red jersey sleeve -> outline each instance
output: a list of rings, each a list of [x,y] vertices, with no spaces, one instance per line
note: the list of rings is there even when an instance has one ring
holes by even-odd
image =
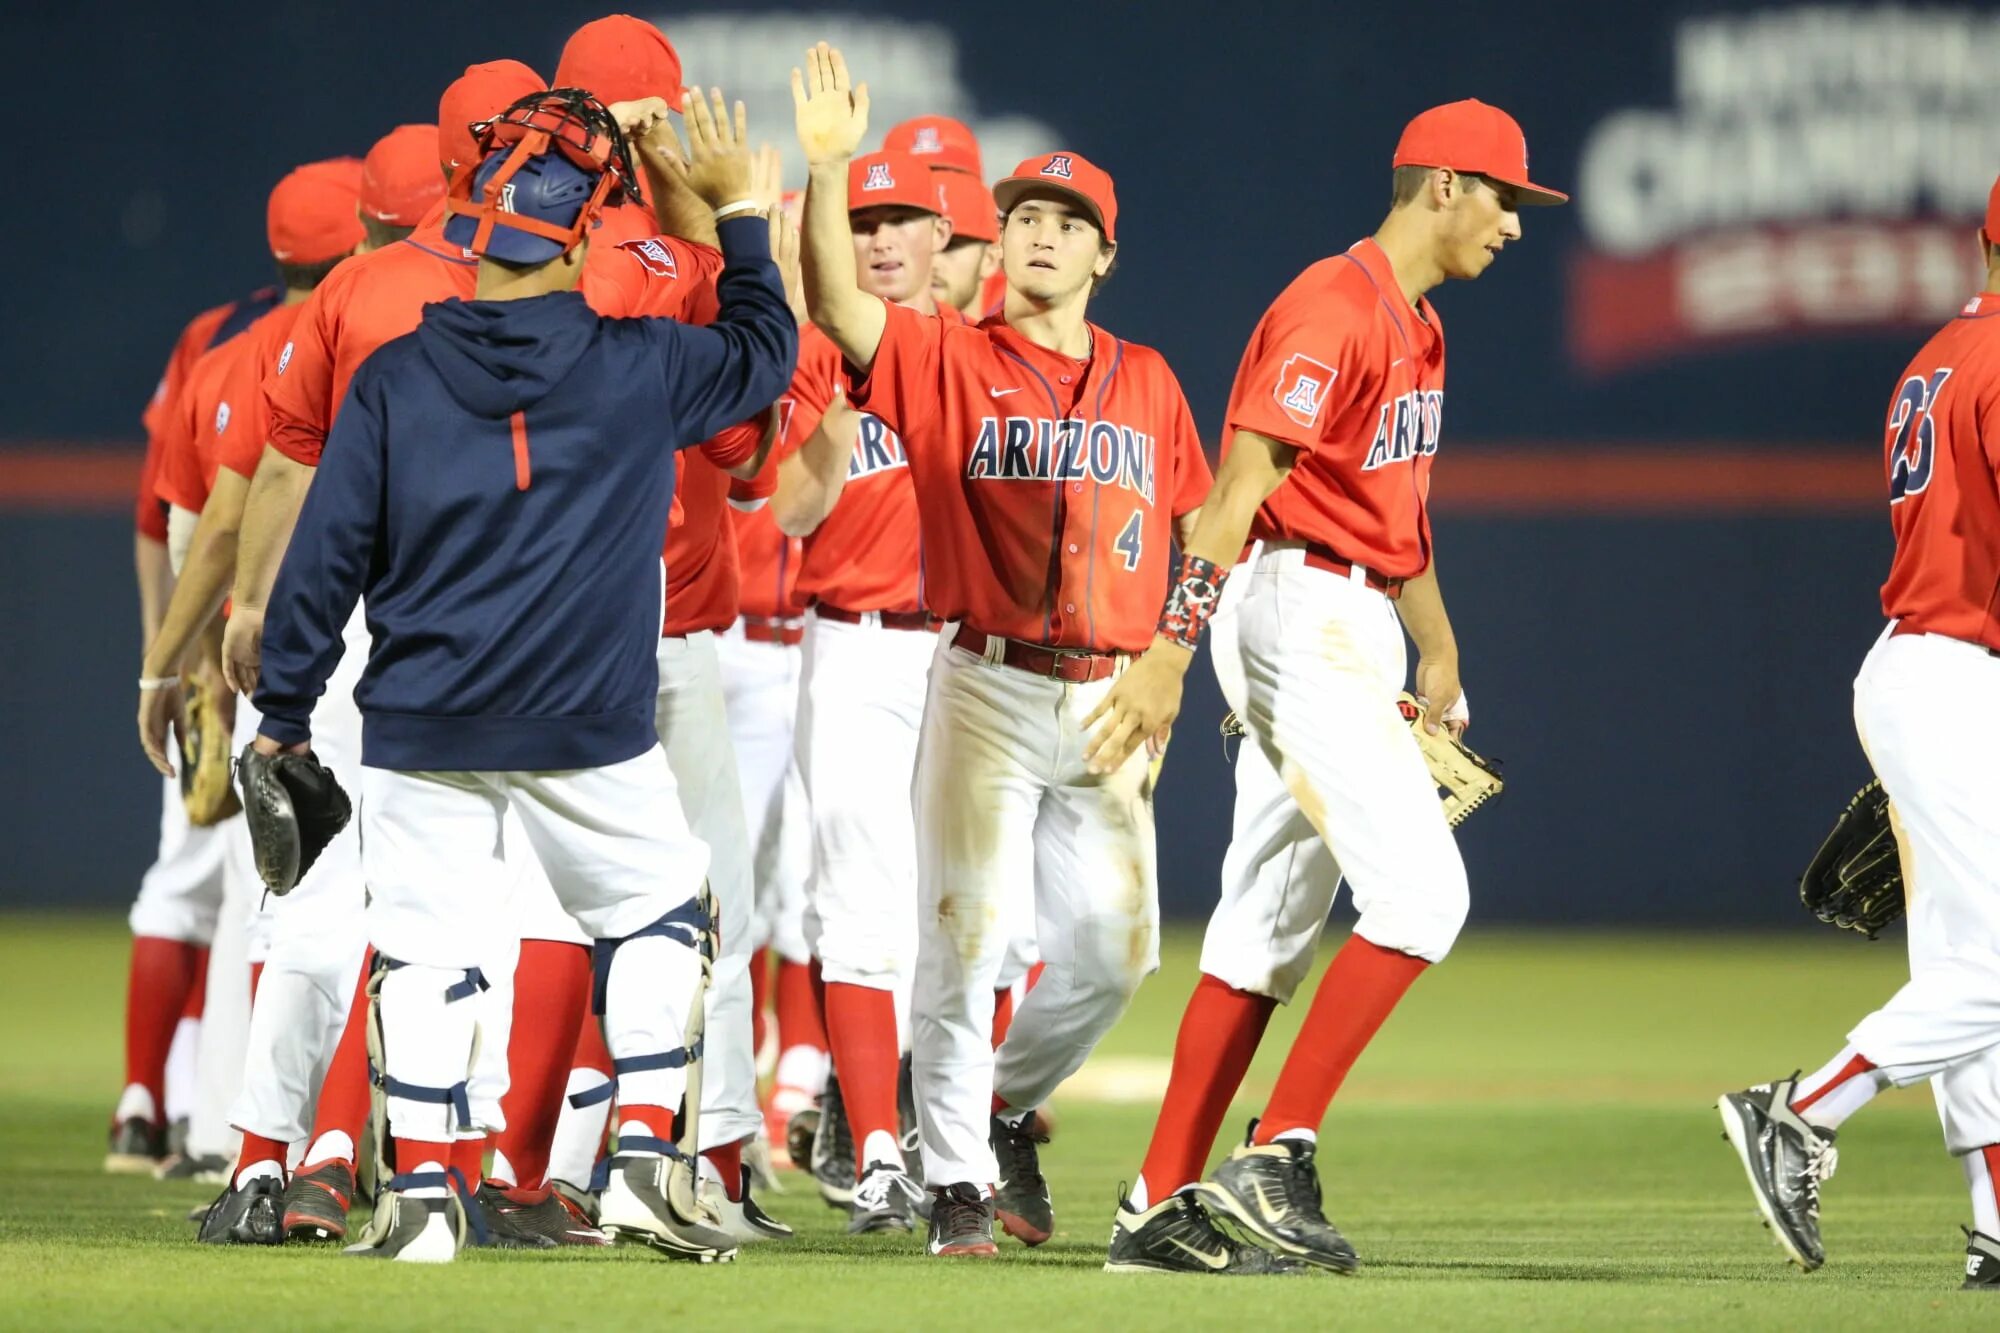
[[[722,267],[722,257],[718,249],[666,235],[626,241],[593,253],[587,262],[581,289],[591,309],[602,315],[618,318],[667,316],[698,325],[712,322],[719,308],[714,283]]]
[[[848,375],[850,403],[857,408],[870,411],[893,423],[920,419],[935,412],[944,395],[942,341],[948,322],[905,307],[885,303],[886,317],[882,338],[867,374],[859,377]]]
[[[746,463],[754,456],[762,441],[767,422],[764,413],[749,420],[730,427],[698,446],[702,455],[719,468],[729,471]]]
[[[157,431],[149,432],[149,439],[135,499],[135,530],[138,534],[159,542],[167,541],[167,525],[165,509],[156,491],[161,438]]]
[[[213,444],[213,458],[218,470],[225,468],[246,479],[253,478],[271,432],[269,412],[263,390],[269,359],[259,347],[233,359],[223,386],[223,400],[231,407],[226,419],[218,416]]]
[[[195,419],[203,411],[193,393],[181,393],[163,416],[157,473],[153,488],[160,501],[197,513],[204,509],[209,490],[196,434],[205,424]]]
[[[1359,362],[1353,320],[1326,317],[1324,294],[1301,278],[1280,295],[1259,322],[1239,365],[1227,412],[1227,428],[1247,430],[1313,453],[1329,441],[1328,428],[1363,391],[1367,367]]]
[[[267,411],[261,415],[268,421],[269,443],[294,462],[313,467],[318,466],[334,406],[332,396],[338,329],[337,292],[345,289],[337,273],[319,286],[300,308],[290,336],[261,376]]]
[[[776,493],[778,481],[778,461],[773,457],[767,459],[765,466],[750,479],[732,478],[728,494],[731,503],[746,508],[755,508]]]

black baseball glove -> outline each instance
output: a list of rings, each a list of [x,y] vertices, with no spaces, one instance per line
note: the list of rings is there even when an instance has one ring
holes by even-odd
[[[1834,926],[1864,933],[1871,939],[1905,913],[1905,897],[1898,845],[1890,821],[1888,796],[1878,780],[1870,782],[1851,800],[1800,880],[1800,897],[1819,920]]]
[[[312,754],[261,755],[253,745],[246,745],[237,762],[237,773],[258,873],[271,892],[281,895],[289,892],[309,870],[321,852],[351,819],[350,799],[330,771]]]

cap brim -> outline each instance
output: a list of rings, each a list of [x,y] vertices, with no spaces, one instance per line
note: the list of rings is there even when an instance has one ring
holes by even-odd
[[[997,206],[1002,216],[1008,214],[1023,195],[1034,189],[1041,189],[1058,193],[1077,202],[1101,232],[1105,231],[1103,216],[1096,202],[1082,192],[1046,177],[1038,176],[1007,177],[995,184],[992,191]]]
[[[1524,181],[1513,181],[1497,176],[1492,178],[1516,190],[1516,201],[1518,205],[1527,207],[1552,206],[1567,203],[1570,198],[1568,194]]]
[[[529,265],[545,263],[565,253],[565,247],[555,240],[496,223],[482,256],[507,263]],[[447,243],[463,248],[469,248],[477,232],[479,220],[466,214],[454,214],[444,226],[443,235]]]

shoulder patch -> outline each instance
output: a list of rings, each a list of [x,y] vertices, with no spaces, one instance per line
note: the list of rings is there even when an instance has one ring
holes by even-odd
[[[225,433],[228,426],[231,414],[230,404],[225,400],[218,403],[214,428],[217,435]]]
[[[281,376],[285,373],[293,354],[294,346],[293,342],[288,340],[283,347],[276,366],[276,375]]]
[[[1286,360],[1280,370],[1274,390],[1274,398],[1288,417],[1303,428],[1316,425],[1328,391],[1337,376],[1336,370],[1309,356],[1294,354]]]
[[[629,251],[647,272],[659,277],[671,279],[678,277],[678,264],[671,249],[656,239],[649,238],[622,242],[620,248]]]

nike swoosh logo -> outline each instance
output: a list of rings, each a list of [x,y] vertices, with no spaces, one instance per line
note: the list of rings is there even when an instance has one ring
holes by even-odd
[[[1252,1191],[1259,1212],[1264,1222],[1274,1227],[1282,1223],[1283,1219],[1282,1213],[1273,1211],[1261,1184],[1253,1182]]]
[[[1176,1238],[1168,1238],[1168,1243],[1183,1251],[1211,1270],[1220,1270],[1227,1266],[1228,1261],[1225,1255],[1211,1254],[1190,1245]]]
[[[1019,386],[1011,388],[1004,388],[993,387],[989,389],[990,397],[997,398],[1008,395],[1019,391]]]
[[[1398,358],[1391,362],[1391,368],[1402,364],[1405,358]]]

